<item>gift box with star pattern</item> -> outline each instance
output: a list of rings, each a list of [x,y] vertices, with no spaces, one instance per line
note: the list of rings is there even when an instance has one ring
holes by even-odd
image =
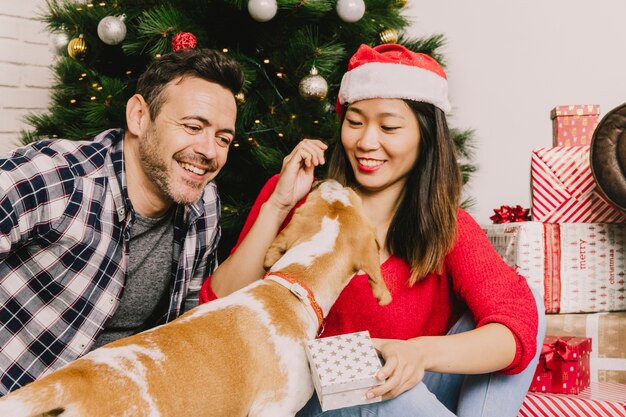
[[[306,350],[310,365],[314,384],[322,410],[325,411],[362,404],[372,403],[381,401],[381,397],[367,399],[366,394],[369,389],[384,382],[376,379],[375,375],[382,365],[370,337],[368,331],[359,332],[317,339],[307,342]]]

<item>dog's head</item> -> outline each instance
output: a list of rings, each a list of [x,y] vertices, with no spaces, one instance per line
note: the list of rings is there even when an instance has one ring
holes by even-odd
[[[328,180],[323,182],[309,194],[305,203],[296,210],[292,219],[276,238],[266,254],[264,265],[270,272],[283,271],[298,277],[308,277],[308,284],[320,291],[329,288],[332,293],[323,295],[336,298],[355,273],[361,270],[369,276],[369,281],[373,293],[381,306],[391,303],[391,296],[382,276],[379,259],[379,245],[375,236],[374,228],[364,212],[360,198],[352,189],[342,186],[334,180]],[[316,280],[325,280],[322,285],[316,285]],[[334,282],[327,282],[331,278]]]

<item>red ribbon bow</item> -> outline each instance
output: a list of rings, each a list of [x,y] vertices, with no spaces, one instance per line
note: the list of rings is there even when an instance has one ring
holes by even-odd
[[[540,355],[545,359],[546,368],[552,370],[550,369],[555,369],[555,360],[557,355],[564,361],[569,361],[574,359],[578,353],[578,349],[568,345],[567,340],[559,338],[554,343],[548,344],[543,344]]]
[[[490,218],[495,224],[499,224],[517,222],[530,221],[530,209],[525,209],[520,205],[516,205],[515,207],[503,205],[498,209],[494,209],[495,215],[491,216]]]

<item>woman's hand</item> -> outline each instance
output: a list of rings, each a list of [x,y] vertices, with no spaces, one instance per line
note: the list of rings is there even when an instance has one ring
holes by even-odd
[[[368,391],[367,396],[369,398],[380,396],[385,400],[394,398],[418,384],[423,379],[425,370],[426,362],[425,358],[417,347],[414,340],[376,339],[372,339],[374,346],[383,357],[385,361],[384,365],[379,371],[376,376],[379,380],[384,380],[384,383]]]
[[[320,140],[308,139],[303,139],[292,151],[291,153],[284,158],[280,178],[272,195],[268,201],[275,205],[278,209],[288,211],[309,192],[313,181],[314,167],[325,164],[324,151],[329,147]]]

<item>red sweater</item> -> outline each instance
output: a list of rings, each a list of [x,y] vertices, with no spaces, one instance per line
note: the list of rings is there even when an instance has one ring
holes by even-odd
[[[517,348],[515,357],[510,365],[500,372],[508,374],[520,373],[525,368],[536,352],[537,316],[536,304],[526,280],[505,263],[495,251],[481,228],[466,211],[458,210],[458,238],[453,250],[446,256],[442,275],[431,273],[411,287],[408,284],[410,269],[404,260],[391,255],[381,266],[383,276],[393,298],[391,305],[379,306],[371,291],[366,275],[356,275],[341,294],[329,313],[322,337],[366,330],[375,338],[406,339],[429,335],[445,335],[466,309],[470,309],[478,327],[494,322],[503,324],[511,330],[515,336]],[[272,194],[278,179],[277,175],[268,181],[257,198],[232,253],[251,228],[258,215],[262,205]],[[200,302],[206,302],[216,298],[207,279],[201,290]],[[283,225],[289,222],[291,213]]]

